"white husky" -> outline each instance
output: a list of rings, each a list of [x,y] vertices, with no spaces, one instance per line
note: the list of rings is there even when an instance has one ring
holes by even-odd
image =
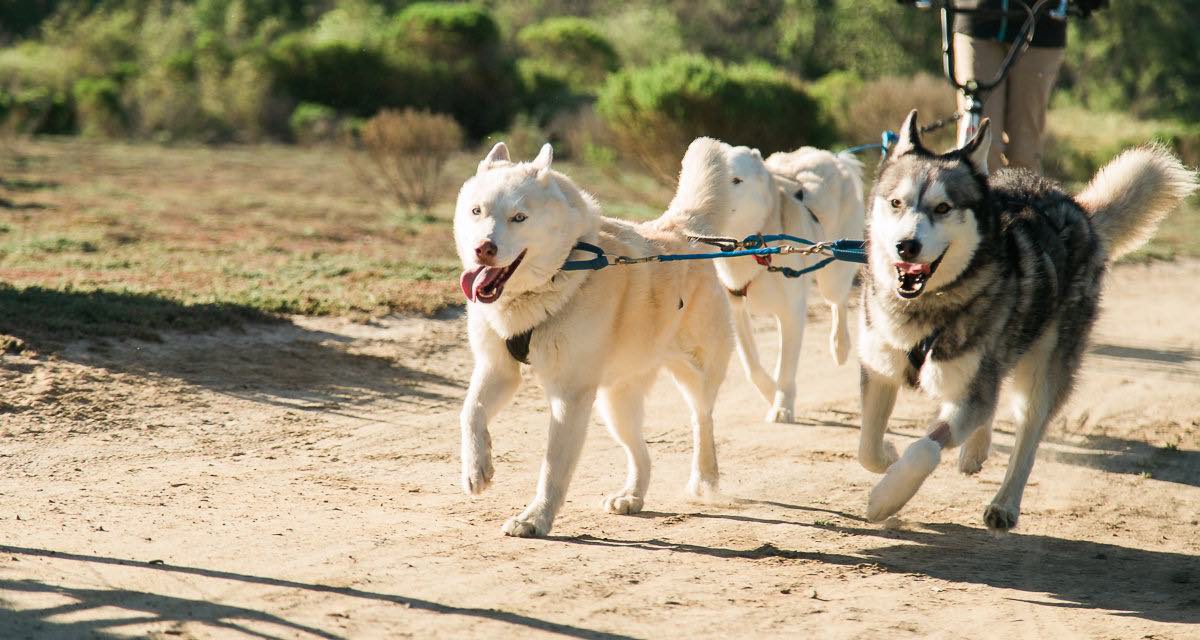
[[[708,233],[741,239],[754,234],[786,233],[815,241],[863,237],[862,165],[852,156],[806,147],[790,153],[775,153],[765,163],[757,149],[723,145],[732,185],[732,209],[706,219]],[[739,356],[750,379],[771,406],[765,420],[772,422],[792,422],[794,413],[795,381],[801,344],[807,316],[808,275],[795,280],[767,271],[768,264],[798,268],[814,263],[816,258],[792,255],[776,256],[769,261],[748,256],[717,261],[717,272],[731,303]],[[838,365],[846,360],[850,346],[847,325],[847,304],[858,265],[837,261],[814,273],[817,286],[832,311],[830,350]],[[750,312],[775,316],[780,338],[779,357],[772,377],[761,366],[750,323]]]
[[[693,143],[684,158],[678,194],[663,217],[640,225],[601,216],[596,202],[567,177],[551,169],[552,151],[548,144],[531,163],[512,163],[505,145],[497,143],[459,193],[454,224],[456,245],[465,270],[460,282],[468,301],[468,326],[475,367],[462,411],[462,487],[472,495],[484,491],[494,477],[488,423],[512,396],[521,380],[518,360],[527,361],[546,391],[550,410],[549,442],[535,495],[525,510],[502,525],[504,534],[523,537],[547,535],[561,506],[581,450],[593,403],[597,404],[613,436],[627,451],[628,474],[625,486],[603,500],[606,511],[622,514],[640,512],[649,483],[650,461],[641,430],[644,398],[662,366],[670,372],[691,408],[694,448],[689,492],[697,497],[717,492],[718,472],[713,436],[712,410],[731,352],[728,310],[712,264],[707,261],[685,261],[612,267],[599,271],[561,271],[565,260],[590,257],[572,249],[580,240],[601,247],[606,253],[634,256],[695,251],[683,236],[693,218],[728,208],[729,182],[718,142],[702,138]]]

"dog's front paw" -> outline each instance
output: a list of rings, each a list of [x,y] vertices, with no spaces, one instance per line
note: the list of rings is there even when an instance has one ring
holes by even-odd
[[[494,474],[494,468],[489,455],[485,458],[472,458],[463,460],[461,483],[464,492],[470,495],[478,495],[485,491],[490,485]]]
[[[532,521],[519,516],[508,519],[502,527],[503,534],[507,536],[525,538],[542,537],[548,534],[550,527],[539,527]]]
[[[698,476],[694,476],[690,479],[686,489],[687,495],[695,499],[708,500],[719,496],[719,482],[715,477],[710,479],[703,478]]]
[[[793,409],[780,406],[773,406],[767,413],[765,420],[771,423],[794,423]]]
[[[991,503],[985,510],[984,515],[984,521],[989,529],[995,532],[1006,532],[1015,527],[1018,519],[1019,511],[1016,509],[995,503]]]
[[[973,450],[965,446],[960,450],[958,462],[958,468],[961,473],[968,475],[973,475],[978,473],[981,469],[988,456],[988,452],[985,448],[983,451]]]
[[[895,463],[899,455],[894,445],[889,441],[883,440],[878,451],[868,451],[860,450],[858,459],[863,467],[869,471],[876,473],[885,473],[891,465]]]
[[[924,481],[936,468],[940,460],[941,446],[928,438],[922,438],[910,445],[902,457],[889,467],[885,475],[872,490],[869,495],[866,517],[870,522],[880,522],[897,513],[916,493]]]
[[[626,515],[639,513],[643,508],[643,497],[627,492],[621,492],[606,497],[603,502],[603,506],[604,510],[610,513],[622,515]]]

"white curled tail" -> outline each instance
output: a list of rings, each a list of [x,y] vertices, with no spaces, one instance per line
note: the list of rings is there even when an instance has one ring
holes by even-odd
[[[1107,248],[1110,260],[1114,260],[1137,249],[1151,237],[1162,220],[1197,188],[1197,175],[1159,144],[1127,150],[1100,170],[1089,184],[1075,199],[1088,212],[1097,231]]]

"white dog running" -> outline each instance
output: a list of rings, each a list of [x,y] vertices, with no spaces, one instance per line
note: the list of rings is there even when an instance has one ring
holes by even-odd
[[[546,535],[563,501],[583,444],[593,402],[597,404],[616,440],[625,448],[629,462],[626,485],[603,500],[605,510],[618,514],[640,512],[650,479],[650,460],[641,430],[644,398],[662,366],[670,372],[692,410],[694,453],[688,492],[699,497],[717,492],[718,470],[713,435],[712,411],[731,351],[728,311],[712,264],[706,260],[652,263],[594,271],[561,271],[577,241],[598,245],[608,253],[634,256],[695,251],[683,237],[693,218],[728,208],[729,181],[718,142],[699,138],[685,154],[677,196],[662,218],[638,225],[600,216],[597,203],[565,176],[550,169],[552,152],[547,144],[532,163],[512,163],[504,143],[497,143],[459,193],[454,226],[457,249],[465,269],[460,283],[468,300],[468,325],[475,366],[461,416],[462,442],[462,487],[473,495],[485,490],[494,476],[488,423],[515,392],[521,379],[518,360],[527,361],[544,388],[550,405],[549,439],[536,494],[523,512],[504,523],[504,534],[524,537]]]
[[[852,156],[805,147],[793,152],[773,154],[765,163],[756,148],[723,146],[732,185],[732,208],[706,219],[708,233],[741,239],[752,234],[786,233],[815,241],[863,237],[862,165]],[[770,261],[751,256],[719,260],[716,269],[731,303],[739,356],[749,377],[771,407],[766,416],[768,422],[790,422],[794,419],[795,381],[807,312],[808,275],[794,280],[766,272],[768,264],[798,268],[812,264],[816,258],[796,255],[775,255]],[[830,349],[836,364],[845,362],[850,346],[847,324],[848,300],[858,266],[836,261],[813,274],[819,290],[832,309]],[[780,337],[779,357],[772,377],[761,365],[750,322],[751,312],[775,317]]]

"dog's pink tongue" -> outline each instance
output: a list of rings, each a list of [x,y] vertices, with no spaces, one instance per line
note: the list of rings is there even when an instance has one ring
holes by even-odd
[[[923,263],[908,263],[902,262],[895,265],[902,272],[907,275],[917,275],[928,274],[931,270],[929,264]]]
[[[481,266],[463,272],[460,277],[460,286],[467,300],[474,302],[476,298],[474,283],[477,277],[486,267]]]

